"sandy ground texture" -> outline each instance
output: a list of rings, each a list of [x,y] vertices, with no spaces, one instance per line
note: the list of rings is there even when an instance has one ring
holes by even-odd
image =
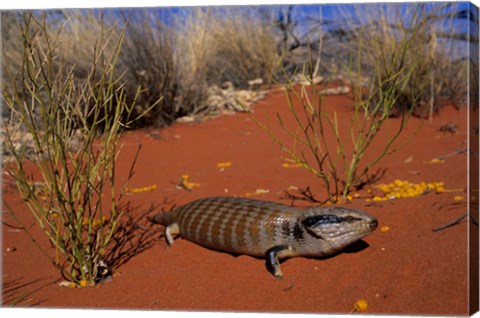
[[[149,190],[128,195],[130,220],[122,225],[116,253],[108,259],[115,269],[112,281],[95,288],[67,288],[57,286],[61,278],[58,272],[22,231],[3,225],[2,268],[4,305],[24,293],[25,306],[75,308],[110,308],[166,310],[327,313],[350,313],[356,301],[363,299],[368,303],[367,314],[423,314],[466,315],[468,300],[467,219],[442,231],[431,231],[458,218],[467,212],[467,155],[462,152],[450,156],[441,163],[431,163],[432,159],[467,148],[467,110],[447,106],[431,122],[412,118],[405,127],[400,144],[415,136],[398,151],[382,160],[377,167],[385,171],[380,180],[358,192],[359,197],[343,205],[364,210],[379,219],[379,229],[351,248],[326,259],[292,258],[282,264],[284,280],[276,280],[265,270],[264,260],[209,250],[182,239],[177,239],[171,248],[166,248],[161,226],[150,226],[145,217],[202,197],[223,195],[248,197],[291,204],[291,200],[282,199],[283,192],[291,187],[308,188],[320,199],[326,196],[320,181],[303,169],[284,167],[285,155],[263,130],[245,112],[199,122],[177,123],[167,129],[129,132],[123,139],[124,147],[118,161],[119,180],[126,179],[129,165],[140,142],[142,147],[130,188],[146,188],[156,184]],[[430,192],[421,196],[373,203],[367,188],[375,195],[382,195],[375,185],[392,182],[397,179],[415,183],[444,182],[443,193]],[[288,136],[282,132],[275,117],[277,112],[292,128],[293,121],[286,106],[284,93],[277,90],[255,104],[253,115],[286,141]],[[30,228],[36,240],[48,249],[48,243],[42,232],[38,230],[14,187],[8,182],[3,182],[3,197]],[[352,114],[352,97],[345,95],[325,97],[325,102],[331,110],[337,112],[341,131],[346,131]],[[389,135],[387,129],[381,131],[366,160],[379,151]],[[183,175],[188,175],[188,182],[198,184],[189,191],[177,187]],[[388,125],[392,130],[400,124],[400,119],[391,119]],[[440,126],[452,123],[457,129],[440,131]],[[14,219],[3,213],[4,221],[14,225]],[[293,205],[304,206],[310,203],[296,200]]]

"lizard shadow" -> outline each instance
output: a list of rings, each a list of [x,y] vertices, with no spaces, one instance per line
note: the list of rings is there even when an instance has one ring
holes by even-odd
[[[366,242],[362,240],[359,240],[342,249],[332,254],[325,256],[301,256],[306,258],[326,260],[337,256],[341,254],[346,253],[348,254],[361,252],[363,250],[369,247],[370,245]],[[220,252],[232,255],[234,257],[238,257],[244,255],[244,254],[239,253],[227,252],[219,250],[208,248],[209,249],[213,251]],[[285,258],[280,260],[279,260],[281,264],[285,261],[289,259],[290,258]],[[260,257],[250,256],[256,258],[262,259],[265,257]]]
[[[302,256],[302,257],[310,259],[321,260],[327,260],[335,257],[341,254],[346,253],[348,254],[353,253],[357,253],[369,247],[370,245],[364,241],[363,240],[359,240],[340,250],[332,254],[325,256]],[[279,262],[281,264],[289,260],[289,258],[283,258],[285,259],[280,259]],[[265,264],[265,267],[268,271],[268,264]]]
[[[366,242],[362,240],[359,240],[338,251],[332,254],[322,257],[311,257],[313,258],[324,259],[322,260],[330,259],[344,253],[350,254],[353,253],[357,253],[369,247],[370,245]]]
[[[342,249],[332,254],[325,256],[302,256],[302,257],[314,259],[320,259],[324,260],[332,258],[344,253],[350,254],[353,253],[357,253],[369,247],[370,245],[366,242],[362,240],[359,240]],[[203,247],[210,250],[223,253],[229,254],[236,258],[243,255],[245,254],[229,252],[206,247]],[[280,259],[280,263],[282,263],[290,258]],[[260,257],[250,256],[252,257],[261,259],[265,257]]]

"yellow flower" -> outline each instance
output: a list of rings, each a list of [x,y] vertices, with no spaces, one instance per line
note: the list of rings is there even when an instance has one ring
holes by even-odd
[[[125,192],[126,191],[128,193],[137,193],[149,191],[155,190],[157,187],[156,183],[155,185],[154,183],[153,185],[145,187],[139,188],[126,188]]]
[[[463,200],[463,196],[455,196],[454,199],[454,201],[459,201]]]
[[[390,192],[391,190],[389,186],[385,184],[381,184],[377,186],[384,194],[385,192],[385,194]]]
[[[381,197],[375,196],[372,200],[375,202],[380,202],[388,200],[386,197]]]
[[[80,287],[84,287],[88,286],[88,284],[87,280],[81,280],[79,283]]]
[[[201,185],[198,183],[188,182],[184,181],[183,184],[183,185],[189,189],[191,189],[195,187],[199,187]]]
[[[390,227],[388,226],[382,226],[380,229],[381,232],[385,232],[389,231]]]
[[[356,301],[354,305],[354,309],[351,311],[353,312],[355,311],[362,312],[366,311],[368,307],[366,300],[362,299],[357,301]]]
[[[223,162],[217,163],[217,167],[220,168],[230,167],[232,164],[233,163],[229,161],[227,162]]]
[[[429,163],[431,164],[444,163],[445,161],[446,160],[436,158],[432,159]]]
[[[443,182],[437,182],[427,183],[423,181],[417,184],[410,182],[406,180],[395,179],[392,183],[388,184],[380,184],[375,186],[383,192],[383,196],[378,196],[373,198],[373,202],[379,202],[389,200],[404,198],[414,197],[422,195],[426,193],[430,190],[436,190],[437,193],[448,192],[450,191],[443,188],[444,184]]]
[[[177,187],[182,187],[188,190],[189,190],[195,187],[199,187],[200,185],[200,183],[190,182],[188,181],[189,177],[190,176],[185,174],[185,175],[180,176],[182,177],[182,181],[181,182]]]
[[[392,200],[398,198],[400,198],[402,196],[403,192],[399,192],[395,191],[397,192],[392,192],[392,193],[388,195],[388,199]]]

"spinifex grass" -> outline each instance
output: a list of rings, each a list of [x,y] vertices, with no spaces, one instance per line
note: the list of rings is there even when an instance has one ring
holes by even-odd
[[[328,108],[324,100],[325,91],[322,87],[314,86],[312,72],[304,71],[310,79],[308,89],[303,85],[298,88],[290,81],[286,86],[286,98],[289,111],[294,122],[294,128],[289,127],[281,116],[277,114],[277,118],[281,127],[287,134],[292,142],[291,146],[274,134],[271,129],[259,123],[295,164],[303,167],[322,180],[328,195],[327,200],[333,203],[342,200],[347,200],[347,196],[352,190],[372,181],[371,176],[372,169],[386,156],[398,150],[399,146],[395,144],[403,130],[408,116],[404,112],[400,122],[395,131],[386,131],[389,114],[407,85],[415,65],[406,63],[406,56],[411,42],[415,35],[413,31],[403,33],[391,56],[384,56],[375,66],[374,78],[366,97],[358,96],[356,88],[352,85],[355,99],[353,112],[347,131],[341,131],[337,111]],[[365,155],[370,149],[380,132],[388,136],[379,153],[370,153],[369,159],[365,160]],[[361,62],[362,46],[359,42],[357,54],[357,66],[350,65],[351,73],[362,74]],[[310,62],[307,69],[312,71],[314,63]],[[415,31],[415,14],[411,24]],[[314,199],[309,194],[308,199]],[[295,106],[296,102],[301,106]]]
[[[123,38],[123,30],[117,38],[113,28],[101,31],[96,43],[92,44],[91,67],[85,79],[75,78],[74,67],[60,61],[62,54],[59,33],[51,34],[47,31],[46,19],[40,20],[29,14],[25,14],[22,21],[23,55],[22,67],[18,73],[20,86],[4,92],[5,103],[11,112],[10,123],[4,125],[5,145],[13,156],[13,163],[5,164],[5,170],[16,182],[20,193],[36,220],[36,225],[42,229],[55,249],[55,255],[44,252],[61,271],[64,278],[80,286],[91,286],[103,278],[108,269],[102,258],[122,215],[119,204],[126,185],[119,189],[116,183],[115,162],[119,149],[119,140],[125,127],[137,119],[130,116],[134,105],[127,105],[121,77],[115,77],[115,67]],[[11,127],[16,127],[33,136],[33,153],[27,156],[13,144],[12,137],[16,132]],[[112,54],[106,54],[104,49],[112,40],[115,48]],[[133,175],[134,158],[127,180]],[[21,222],[17,215],[10,209],[16,220]]]

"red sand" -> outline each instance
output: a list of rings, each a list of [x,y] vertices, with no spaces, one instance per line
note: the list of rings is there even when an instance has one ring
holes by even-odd
[[[165,248],[161,226],[154,226],[141,238],[142,230],[136,230],[129,238],[133,243],[123,245],[126,255],[115,260],[117,267],[112,281],[97,288],[68,289],[57,286],[60,274],[23,233],[3,225],[2,267],[4,302],[8,302],[24,291],[28,291],[26,306],[76,308],[133,308],[142,309],[283,312],[349,313],[358,299],[365,299],[368,303],[367,313],[467,315],[467,282],[467,220],[437,233],[431,230],[457,218],[467,211],[465,191],[438,194],[430,193],[420,197],[396,200],[369,205],[364,198],[354,199],[348,206],[362,209],[378,218],[380,226],[391,227],[387,232],[376,231],[354,250],[349,250],[327,259],[292,258],[281,264],[285,278],[281,281],[275,279],[266,271],[263,260],[213,251],[178,238],[170,249]],[[162,130],[138,131],[130,133],[124,138],[125,145],[118,163],[120,179],[126,178],[128,167],[138,143],[143,145],[130,187],[144,187],[157,184],[156,190],[133,194],[127,197],[131,202],[131,214],[142,226],[149,226],[143,214],[153,215],[162,208],[166,209],[199,198],[218,195],[241,196],[259,189],[268,189],[269,193],[252,196],[256,198],[290,204],[289,200],[281,199],[281,193],[290,186],[305,187],[310,186],[314,194],[323,199],[325,192],[320,181],[301,168],[282,168],[285,155],[246,113],[216,118],[200,123],[177,124]],[[438,165],[427,163],[432,159],[466,147],[467,133],[467,111],[446,107],[432,122],[410,119],[403,136],[410,136],[423,123],[413,140],[397,152],[383,159],[377,167],[385,169],[385,175],[376,183],[389,183],[396,179],[431,182],[444,181],[446,189],[465,189],[467,184],[467,158],[465,154],[454,155]],[[275,117],[276,112],[290,119],[282,92],[276,92],[256,104],[254,115],[281,135]],[[352,113],[352,100],[347,96],[326,97],[327,105],[338,112],[341,130],[345,131]],[[29,225],[33,222],[15,189],[5,182],[3,188],[5,199]],[[189,192],[175,187],[183,174],[188,174],[191,182],[197,182],[201,185]],[[448,123],[459,125],[458,133],[441,133],[437,128]],[[49,245],[40,230],[32,228],[35,238],[44,246]],[[221,171],[216,164],[229,161],[233,164]],[[14,225],[12,218],[4,213],[3,220]],[[391,119],[392,126],[398,125],[400,119]],[[379,143],[374,143],[373,153],[379,150]],[[463,196],[462,201],[455,201],[453,196]],[[158,205],[154,211],[149,211],[151,204]],[[138,240],[142,240],[145,246],[138,248]],[[295,205],[307,205],[296,200]],[[411,163],[403,162],[411,156]]]

